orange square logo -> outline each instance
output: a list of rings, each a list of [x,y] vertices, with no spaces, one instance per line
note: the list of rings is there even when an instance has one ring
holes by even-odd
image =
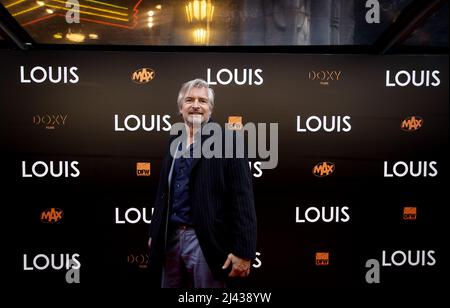
[[[324,266],[329,265],[329,253],[327,252],[317,252],[316,255],[316,261],[315,261],[317,266]]]
[[[403,220],[416,220],[417,216],[417,208],[415,207],[404,207],[403,210]]]
[[[138,162],[136,166],[136,170],[137,176],[150,176],[151,164],[148,162]]]
[[[241,130],[243,126],[242,123],[242,116],[229,116],[228,119],[228,129],[233,130]]]

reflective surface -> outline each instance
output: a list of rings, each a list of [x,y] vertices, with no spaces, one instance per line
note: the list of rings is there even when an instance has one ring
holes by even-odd
[[[443,47],[448,46],[449,26],[449,8],[448,3],[443,6],[436,12],[426,20],[426,22],[416,29],[404,43],[405,45],[426,46],[434,46]]]
[[[242,1],[220,0],[167,0],[163,1],[141,0],[108,0],[102,1],[90,0],[70,1],[58,0],[0,0],[10,13],[37,43],[57,44],[170,45],[180,46],[189,45],[251,46],[266,45],[371,45],[388,26],[392,24],[401,12],[410,4],[413,0],[380,0],[380,23],[368,23],[366,16],[369,9],[365,7],[366,1],[352,0],[246,0]],[[431,32],[432,26],[418,32],[410,43],[431,43],[423,38]],[[448,6],[446,15],[439,14],[434,16],[438,23],[442,23],[441,19],[446,17],[446,30],[448,35]],[[448,46],[448,38],[443,39],[438,32],[439,38],[435,38]],[[430,40],[435,40],[433,35]]]

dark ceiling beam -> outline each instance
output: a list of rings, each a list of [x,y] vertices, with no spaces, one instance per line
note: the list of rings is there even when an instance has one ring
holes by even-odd
[[[20,25],[10,14],[4,6],[0,3],[0,28],[4,34],[5,33],[8,38],[16,44],[19,49],[25,50],[30,49],[34,45],[34,41],[31,37]]]
[[[391,48],[399,45],[418,27],[430,16],[443,5],[449,1],[447,0],[417,0],[414,1],[404,9],[392,25],[387,28],[380,36],[373,45],[375,53],[380,54],[387,54]]]

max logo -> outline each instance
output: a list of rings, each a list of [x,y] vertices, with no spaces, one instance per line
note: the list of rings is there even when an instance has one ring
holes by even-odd
[[[149,82],[155,78],[155,72],[153,69],[147,68],[142,68],[137,70],[132,74],[131,78],[133,82],[140,84],[148,83]]]
[[[56,208],[50,208],[41,212],[40,217],[41,222],[46,223],[55,223],[59,222],[62,218],[64,213],[63,210]]]
[[[421,117],[417,116],[410,116],[408,117],[402,121],[401,125],[401,129],[404,131],[415,131],[422,127],[423,123],[423,119]]]
[[[329,175],[333,173],[335,169],[335,165],[333,163],[329,162],[321,162],[314,166],[312,172],[315,176],[320,177],[324,177]]]

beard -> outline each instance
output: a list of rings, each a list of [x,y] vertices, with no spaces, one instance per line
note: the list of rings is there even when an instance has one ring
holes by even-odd
[[[208,121],[209,117],[206,117],[205,114],[189,114],[186,120],[187,124],[195,126],[199,126],[203,123]]]

